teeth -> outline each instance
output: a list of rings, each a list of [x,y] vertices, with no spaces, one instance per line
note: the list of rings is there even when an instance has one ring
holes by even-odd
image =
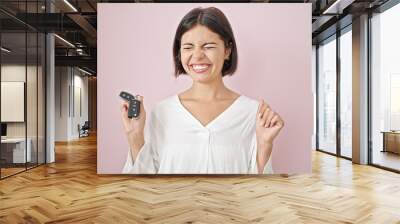
[[[192,68],[197,71],[201,71],[206,69],[210,66],[208,65],[192,65]]]
[[[198,69],[203,69],[208,67],[209,66],[199,65],[193,65],[193,68]]]

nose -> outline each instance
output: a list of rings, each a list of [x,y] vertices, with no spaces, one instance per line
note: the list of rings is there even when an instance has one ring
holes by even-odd
[[[192,57],[197,58],[201,58],[205,55],[204,54],[203,50],[199,48],[195,48],[193,52],[193,53]]]

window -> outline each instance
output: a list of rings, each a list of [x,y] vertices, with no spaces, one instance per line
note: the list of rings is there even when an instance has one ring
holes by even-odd
[[[397,170],[400,170],[400,132],[395,132],[400,130],[400,65],[399,61],[400,43],[400,32],[398,28],[400,21],[400,4],[399,4],[381,13],[373,15],[371,19],[371,48],[372,69],[371,74],[371,109],[370,113],[372,123],[371,125],[372,151],[371,158],[373,164]]]
[[[332,153],[336,153],[336,40],[336,36],[333,36],[324,43],[318,46],[318,52],[318,120],[318,149]]]
[[[344,29],[340,37],[340,123],[340,154],[345,157],[352,158],[352,37],[351,26]]]

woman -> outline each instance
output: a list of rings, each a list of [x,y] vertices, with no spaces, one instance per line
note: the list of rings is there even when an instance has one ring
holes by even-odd
[[[138,119],[129,119],[127,115],[128,103],[123,103],[121,107],[122,118],[130,148],[123,173],[169,173],[192,174],[220,174],[273,173],[271,165],[271,154],[274,140],[282,128],[284,123],[280,116],[261,100],[258,102],[242,95],[226,87],[223,81],[224,76],[233,74],[236,70],[238,58],[235,39],[230,25],[224,14],[218,8],[195,8],[185,15],[177,29],[174,42],[173,51],[176,77],[182,74],[186,74],[190,76],[193,82],[191,87],[185,91],[162,101],[155,106],[151,114],[150,122],[146,124],[149,132],[145,140],[144,133],[146,114],[143,105],[143,97],[139,97],[142,110]]]

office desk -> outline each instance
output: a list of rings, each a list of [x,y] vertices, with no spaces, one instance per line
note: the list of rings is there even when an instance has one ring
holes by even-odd
[[[1,139],[1,159],[5,160],[6,163],[20,163],[31,162],[31,148],[32,142],[30,138],[27,138],[27,142],[26,153],[25,155],[25,138],[7,138],[5,139]]]
[[[383,133],[383,151],[381,152],[390,152],[398,154],[400,154],[400,132],[384,131],[380,133]]]

